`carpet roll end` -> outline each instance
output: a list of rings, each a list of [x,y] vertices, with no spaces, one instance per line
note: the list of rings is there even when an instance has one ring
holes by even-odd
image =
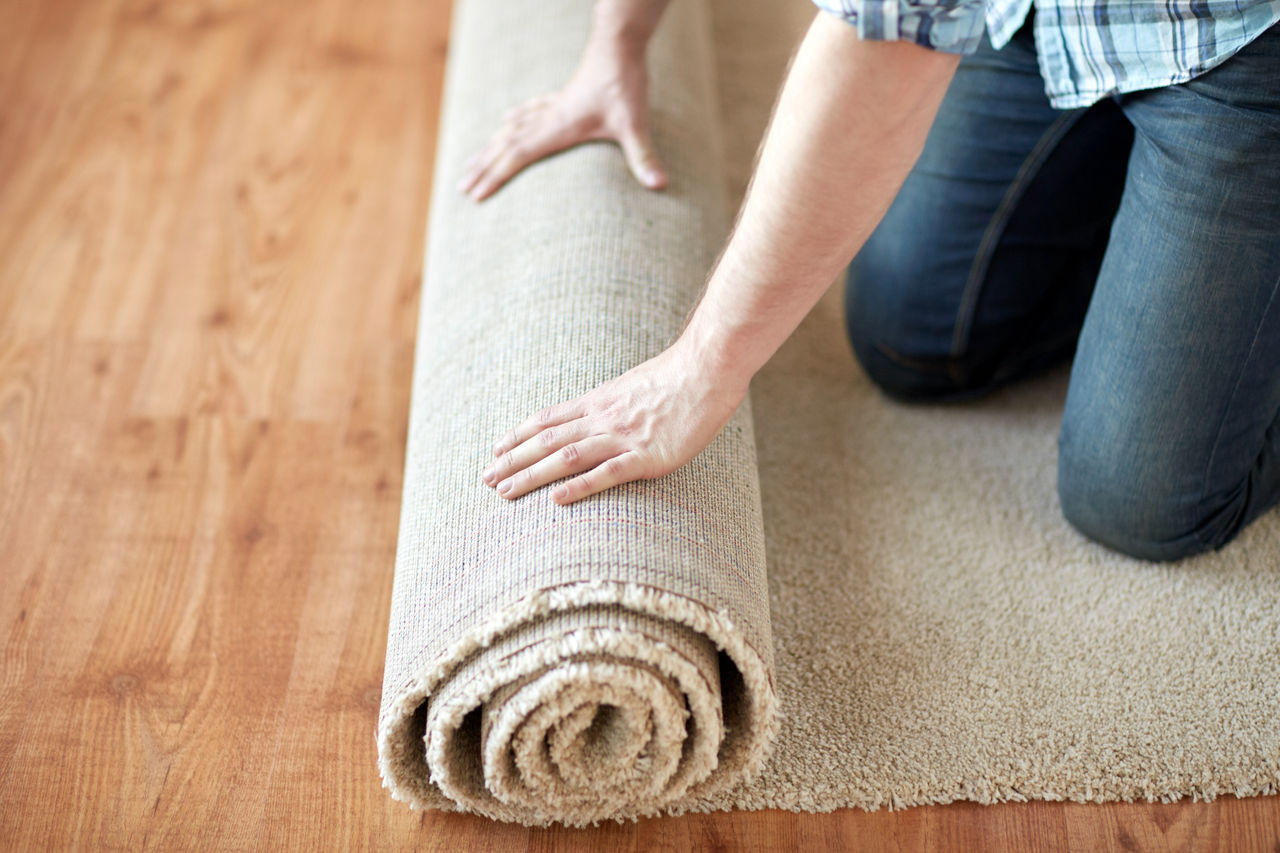
[[[702,796],[743,781],[759,768],[776,730],[776,703],[763,662],[721,615],[687,598],[635,586],[589,583],[535,594],[507,613],[507,624],[460,645],[458,659],[388,699],[378,735],[384,786],[412,806],[458,809],[530,825],[558,823],[577,826],[686,810]]]

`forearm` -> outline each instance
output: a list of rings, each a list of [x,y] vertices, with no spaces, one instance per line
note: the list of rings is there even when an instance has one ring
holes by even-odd
[[[644,51],[657,26],[669,0],[599,0],[593,9],[590,44],[609,44],[613,48],[636,52],[643,56]]]
[[[773,117],[739,221],[678,344],[730,385],[745,385],[791,333],[865,241],[880,220],[918,156],[959,58],[906,43],[860,41],[850,25],[820,13],[798,52]]]

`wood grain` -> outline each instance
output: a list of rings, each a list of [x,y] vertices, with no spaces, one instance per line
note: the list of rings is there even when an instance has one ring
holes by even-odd
[[[420,261],[449,11],[446,0],[92,0],[0,1],[0,499],[0,845],[7,849],[154,849],[699,850],[757,849],[1280,850],[1277,798],[1172,804],[948,806],[889,813],[734,813],[610,825],[587,831],[527,830],[460,815],[414,813],[389,799],[378,783],[373,742],[395,545]]]

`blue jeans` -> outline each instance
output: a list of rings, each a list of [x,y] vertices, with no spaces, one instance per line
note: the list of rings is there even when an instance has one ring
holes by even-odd
[[[1119,551],[1145,559],[1170,560],[1221,546],[1280,499],[1280,24],[1224,64],[1188,83],[1111,98],[1086,110],[1053,111],[1044,95],[1029,24],[998,53],[988,43],[961,63],[918,162],[888,213],[850,268],[845,312],[854,352],[873,381],[899,399],[940,401],[972,398],[1075,355],[1059,440],[1058,489],[1063,513],[1082,533]]]

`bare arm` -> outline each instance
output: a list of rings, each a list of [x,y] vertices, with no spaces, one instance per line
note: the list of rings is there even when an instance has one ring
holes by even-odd
[[[850,25],[820,13],[802,44],[782,92],[738,224],[685,331],[667,351],[581,397],[546,409],[523,422],[495,445],[496,461],[483,478],[510,499],[570,474],[579,475],[557,487],[553,499],[565,504],[630,480],[662,476],[690,460],[716,436],[745,396],[750,378],[781,345],[871,233],[914,164],[959,58],[906,43],[860,41]]]

